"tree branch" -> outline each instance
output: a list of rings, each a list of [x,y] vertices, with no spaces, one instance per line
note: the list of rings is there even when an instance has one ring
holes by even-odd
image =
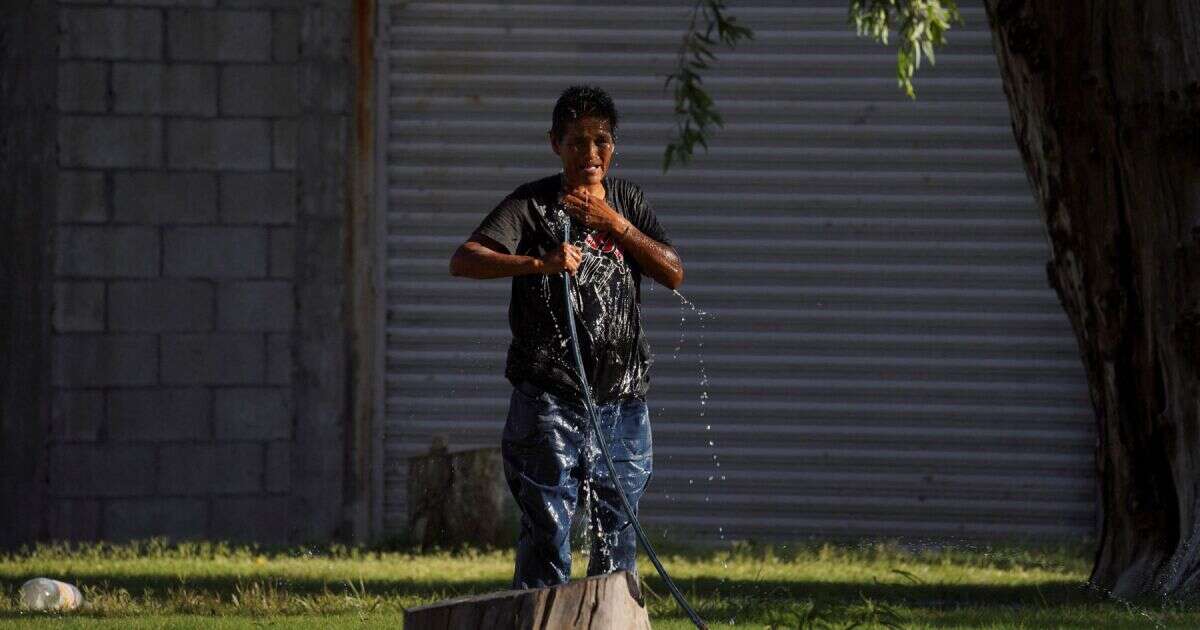
[[[888,44],[889,32],[898,26],[900,38],[897,54],[897,83],[911,99],[915,97],[912,79],[921,62],[922,55],[928,58],[931,64],[935,63],[934,47],[946,44],[945,33],[954,24],[963,24],[955,0],[851,0],[849,8],[849,21],[854,24],[859,36],[868,36],[883,44]]]
[[[697,0],[680,47],[676,71],[668,76],[663,89],[674,84],[674,109],[676,129],[664,153],[663,169],[665,173],[674,161],[685,164],[689,162],[697,143],[707,148],[707,135],[711,125],[723,126],[723,120],[714,107],[714,102],[703,87],[700,72],[710,69],[709,63],[716,60],[711,48],[719,43],[732,48],[741,40],[754,39],[752,30],[737,23],[735,18],[724,13],[726,8],[722,0]],[[702,18],[701,28],[697,28],[698,18]]]
[[[712,126],[723,127],[723,120],[702,83],[701,74],[717,59],[711,48],[721,43],[733,49],[739,41],[753,39],[753,31],[737,23],[735,17],[728,15],[723,0],[697,0],[679,50],[677,69],[667,77],[664,88],[674,86],[674,112],[676,128],[664,152],[663,171],[668,171],[673,163],[689,164],[697,143],[708,150],[708,136]],[[910,98],[916,98],[912,80],[924,56],[935,63],[934,48],[946,44],[945,34],[953,24],[962,24],[956,0],[850,0],[849,19],[860,36],[866,35],[886,45],[891,30],[898,30],[900,39],[897,52],[897,83]]]

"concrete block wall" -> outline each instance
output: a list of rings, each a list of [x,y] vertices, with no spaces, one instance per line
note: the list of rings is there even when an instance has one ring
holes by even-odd
[[[306,3],[275,0],[94,0],[58,2],[58,192],[54,226],[51,441],[48,463],[48,534],[55,538],[120,540],[158,535],[286,542],[293,527],[293,473],[296,438],[297,224],[302,198],[298,161],[302,95],[301,27]],[[337,147],[324,146],[322,159],[338,161]]]

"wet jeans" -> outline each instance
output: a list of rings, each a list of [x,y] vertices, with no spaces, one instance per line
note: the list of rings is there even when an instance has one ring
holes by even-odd
[[[590,496],[589,526],[593,541],[587,575],[597,575],[623,569],[636,574],[637,534],[623,508],[592,431],[584,406],[566,402],[525,382],[514,389],[502,440],[502,450],[506,480],[522,514],[513,584],[514,589],[534,588],[567,583],[571,572],[570,524],[582,492]],[[647,403],[633,397],[597,407],[597,415],[617,472],[634,512],[652,474],[652,444]]]

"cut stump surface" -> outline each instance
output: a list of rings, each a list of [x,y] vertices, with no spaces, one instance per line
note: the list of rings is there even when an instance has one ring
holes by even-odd
[[[405,630],[472,630],[479,629],[512,630],[650,630],[650,625],[645,606],[634,578],[624,570],[614,573],[577,580],[563,585],[537,589],[504,591],[481,595],[459,597],[405,610]]]

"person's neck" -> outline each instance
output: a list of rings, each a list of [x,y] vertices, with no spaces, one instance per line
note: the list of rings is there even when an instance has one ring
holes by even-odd
[[[606,195],[606,190],[602,182],[597,184],[585,186],[591,196],[601,199],[604,199]]]
[[[561,187],[567,190],[576,190],[582,187],[587,190],[590,195],[603,199],[606,197],[606,190],[603,181],[595,184],[589,184],[585,183],[581,184],[569,181],[564,174],[560,173],[560,179]]]

